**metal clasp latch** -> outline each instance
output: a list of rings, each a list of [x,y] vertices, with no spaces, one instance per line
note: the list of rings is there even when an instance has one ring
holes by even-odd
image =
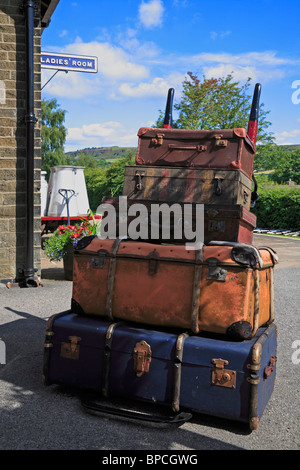
[[[206,259],[208,266],[208,272],[207,279],[225,282],[226,280],[227,274],[227,270],[222,267],[218,265],[218,259],[213,257]]]
[[[90,267],[96,269],[103,269],[105,265],[106,261],[106,256],[108,253],[108,251],[104,249],[102,249],[98,251],[97,256],[92,257],[90,263]]]
[[[145,175],[145,172],[137,171],[136,170],[136,175],[135,175],[138,179],[138,183],[137,181],[135,189],[138,191],[141,191],[143,188],[142,181],[142,177],[146,176]]]
[[[159,146],[163,144],[163,140],[164,134],[158,134],[157,133],[156,138],[152,138],[151,142],[155,145],[159,145]]]
[[[225,176],[224,175],[223,173],[216,173],[214,177],[215,182],[216,182],[215,186],[214,193],[219,196],[222,194],[222,181],[223,181]]]
[[[137,377],[141,377],[144,373],[148,373],[149,371],[150,364],[152,351],[150,345],[145,341],[143,340],[141,341],[135,345],[133,352],[134,366],[134,370],[136,373]]]
[[[264,373],[264,379],[266,379],[273,373],[274,369],[277,359],[277,357],[273,355],[272,354],[270,360],[269,364],[265,366]]]
[[[246,204],[248,203],[249,195],[250,194],[246,191],[244,191],[243,194],[243,203]]]
[[[79,358],[79,350],[80,348],[78,343],[81,341],[81,338],[76,336],[69,336],[70,343],[64,342],[61,343],[61,347],[60,356],[64,358],[76,360],[80,359]]]
[[[230,363],[226,360],[220,359],[222,358],[216,359],[215,358],[211,360],[215,367],[212,371],[212,376],[211,381],[212,385],[223,386],[223,387],[234,388],[236,387],[236,371],[231,370],[227,369],[224,369],[224,366],[229,364]]]
[[[216,135],[214,136],[215,140],[215,146],[220,147],[226,147],[228,142],[226,139],[222,139],[223,136],[221,135]]]

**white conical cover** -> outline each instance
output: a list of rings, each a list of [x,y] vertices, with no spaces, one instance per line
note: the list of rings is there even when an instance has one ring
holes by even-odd
[[[42,218],[45,214],[46,206],[47,202],[48,184],[45,178],[45,176],[47,172],[45,171],[41,171],[41,212],[41,216]]]
[[[67,217],[67,204],[66,200],[59,192],[60,189],[69,190],[67,194],[70,197],[72,189],[75,193],[69,200],[69,213],[70,217],[76,217],[82,215],[87,215],[89,208],[89,204],[84,173],[84,167],[74,166],[67,166],[63,165],[61,166],[55,166],[50,169],[50,175],[48,187],[47,204],[46,213],[45,215],[49,217]]]

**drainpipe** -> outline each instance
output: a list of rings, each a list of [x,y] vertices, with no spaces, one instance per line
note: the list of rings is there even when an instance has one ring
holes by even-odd
[[[25,15],[26,23],[26,51],[27,93],[27,100],[25,120],[27,128],[27,157],[26,161],[27,173],[27,215],[26,262],[23,272],[24,279],[22,283],[26,287],[37,286],[37,282],[35,278],[35,272],[37,271],[34,267],[34,179],[34,138],[35,124],[37,120],[34,113],[34,11],[36,6],[33,0],[25,0],[20,6]]]

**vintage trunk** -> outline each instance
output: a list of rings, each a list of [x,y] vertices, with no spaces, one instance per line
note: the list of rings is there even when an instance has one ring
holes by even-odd
[[[219,169],[198,169],[145,166],[125,166],[125,173],[123,191],[123,196],[127,196],[128,199],[180,203],[200,203],[219,205],[233,205],[238,204],[250,211],[252,190],[252,180],[239,170]]]
[[[83,317],[69,311],[52,316],[47,323],[44,356],[43,381],[45,385],[62,384],[78,388],[84,401],[84,392],[90,395],[92,390],[104,403],[102,410],[105,409],[105,399],[120,397],[129,399],[136,406],[139,401],[153,402],[157,413],[157,403],[175,413],[186,410],[248,423],[251,429],[256,429],[273,391],[276,373],[277,335],[276,326],[274,322],[268,327],[259,329],[255,337],[250,340],[238,341],[228,341],[219,336],[193,335],[176,331],[154,330],[137,327],[127,323],[113,323],[97,318]]]
[[[246,130],[242,128],[230,129],[204,130],[176,129],[164,129],[143,127],[139,129],[138,136],[138,146],[136,160],[136,165],[164,166],[162,167],[172,166],[202,168],[238,169],[245,173],[249,178],[252,178],[255,149],[253,144],[247,134]]]
[[[131,232],[130,227],[133,221],[139,219],[145,224],[144,231],[140,225],[136,230],[139,236],[134,240],[146,240],[155,243],[181,243],[192,242],[196,239],[194,235],[193,239],[190,234],[196,233],[197,227],[197,223],[204,225],[204,243],[207,244],[212,240],[237,242],[251,244],[253,236],[253,230],[256,226],[256,216],[241,205],[220,205],[204,204],[204,220],[198,220],[196,216],[196,203],[164,203],[156,201],[150,201],[125,199],[106,197],[102,199],[103,217],[108,228],[110,223],[116,226],[115,236],[118,237],[122,235],[120,225],[120,219],[126,226],[126,231],[125,235],[129,236]],[[153,219],[153,211],[161,208],[159,223],[157,224]],[[135,206],[137,213],[132,214],[135,204],[142,204],[144,208],[144,213],[140,216],[140,206]],[[185,209],[189,204],[192,216],[185,216]],[[115,208],[115,213],[108,211],[110,204]],[[163,207],[167,204],[170,211],[165,211]],[[192,231],[186,231],[187,224]],[[132,228],[136,229],[136,223],[134,223]],[[175,208],[174,204],[178,204]]]
[[[72,294],[72,310],[81,314],[95,315],[111,319],[121,319],[161,327],[174,327],[189,329],[195,333],[206,331],[225,334],[235,337],[246,338],[255,335],[259,326],[270,323],[274,320],[273,271],[276,255],[268,248],[258,250],[250,245],[227,242],[215,242],[210,246],[205,246],[200,250],[187,249],[184,245],[163,245],[117,239],[103,239],[88,237],[84,248],[85,238],[74,253],[73,289]]]

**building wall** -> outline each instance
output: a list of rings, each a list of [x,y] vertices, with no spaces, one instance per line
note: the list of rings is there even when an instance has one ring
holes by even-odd
[[[20,0],[0,0],[0,282],[22,279],[22,271],[25,267],[26,243],[26,125],[24,118],[26,111],[26,14],[19,9]],[[36,275],[40,276],[40,256],[41,234],[40,225],[40,179],[41,157],[40,127],[41,113],[41,88],[40,49],[41,37],[40,20],[34,30],[34,67],[35,89],[35,115],[38,120],[35,126],[35,150],[34,159],[35,163],[34,186],[34,267],[38,269]],[[37,14],[39,18],[39,1],[36,1]]]

